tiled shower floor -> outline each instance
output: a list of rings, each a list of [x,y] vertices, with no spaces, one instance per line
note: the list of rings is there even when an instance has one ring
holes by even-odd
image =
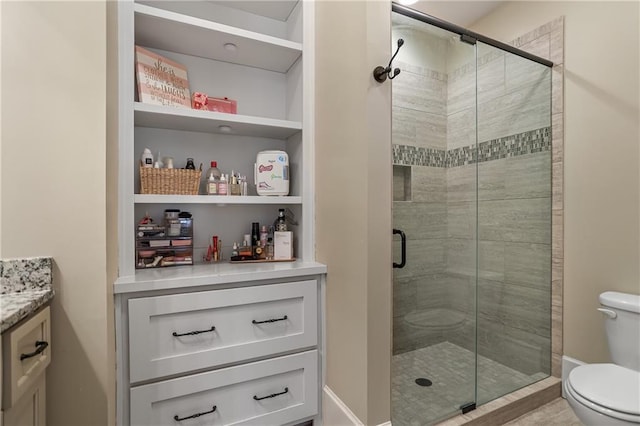
[[[475,384],[475,357],[474,353],[449,342],[443,342],[431,346],[392,356],[392,422],[393,426],[416,425],[428,425],[460,413],[460,405],[473,400]],[[544,373],[537,373],[532,376],[524,374],[484,357],[478,356],[478,398],[480,402],[489,401],[546,377]],[[434,383],[428,387],[418,386],[414,380],[421,377],[427,378]]]

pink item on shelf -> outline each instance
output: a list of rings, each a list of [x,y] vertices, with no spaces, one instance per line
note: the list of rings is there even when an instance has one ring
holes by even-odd
[[[193,109],[202,110],[207,110],[208,97],[206,94],[199,92],[194,92],[193,94],[192,103],[192,107]]]
[[[220,112],[224,113],[237,114],[237,101],[229,99],[225,97],[221,98],[208,97],[207,100],[206,107],[209,111]]]

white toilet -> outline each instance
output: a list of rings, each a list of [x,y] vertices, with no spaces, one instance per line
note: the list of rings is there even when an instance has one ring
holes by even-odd
[[[624,425],[640,425],[640,296],[615,292],[605,292],[600,295],[599,300],[602,306],[599,310],[605,315],[605,325],[609,348],[613,364],[586,364],[573,369],[564,383],[565,397],[579,419],[587,426]]]

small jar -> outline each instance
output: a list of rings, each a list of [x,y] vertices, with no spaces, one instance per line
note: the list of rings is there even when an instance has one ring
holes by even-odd
[[[181,230],[181,223],[179,217],[180,210],[174,209],[166,209],[164,213],[164,222],[166,229],[167,236],[174,237],[180,236]]]

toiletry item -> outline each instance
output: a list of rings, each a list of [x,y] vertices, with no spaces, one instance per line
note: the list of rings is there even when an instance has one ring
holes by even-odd
[[[234,257],[239,255],[238,249],[239,249],[237,242],[234,242],[233,245],[231,256]]]
[[[173,158],[171,157],[165,157],[163,161],[164,165],[165,168],[169,169],[173,169],[174,167],[173,162]]]
[[[274,258],[274,249],[273,238],[269,237],[267,241],[266,250],[266,259],[269,260],[273,260]]]
[[[195,166],[193,158],[187,158],[187,162],[185,168],[186,169],[196,170],[194,169],[196,168]]]
[[[241,195],[245,196],[248,195],[248,191],[247,180],[246,176],[242,176],[241,179]]]
[[[227,195],[228,188],[227,179],[225,174],[223,174],[222,173],[220,182],[218,184],[218,195]]]
[[[217,167],[217,162],[211,160],[210,167],[207,171],[205,176],[206,182],[206,193],[209,195],[218,195],[218,184],[222,175]]]
[[[267,243],[268,235],[268,231],[266,225],[262,225],[260,232],[260,245],[263,247],[265,247]]]
[[[279,209],[278,216],[276,223],[276,231],[280,232],[284,232],[287,231],[287,227],[285,214],[285,210],[283,209]]]
[[[251,239],[251,244],[253,248],[260,246],[260,232],[259,223],[257,222],[253,222],[252,224]]]
[[[149,148],[145,148],[142,155],[141,159],[142,167],[148,168],[152,168],[154,166],[154,162],[153,155],[150,149]]]
[[[286,196],[289,192],[289,162],[287,153],[283,151],[274,151],[263,151],[258,153],[254,167],[254,181],[258,195],[269,195]]]
[[[181,223],[179,217],[180,210],[174,209],[166,209],[164,212],[164,224],[166,228],[166,232],[167,236],[175,237],[180,236],[181,228]]]
[[[230,195],[236,196],[240,196],[241,194],[241,186],[239,182],[238,176],[236,176],[234,171],[233,170],[230,178],[231,180],[229,184],[230,187],[229,190]]]
[[[244,234],[243,243],[243,245],[239,247],[238,252],[239,256],[247,256],[251,257],[253,256],[253,252],[251,244],[251,238],[250,234]]]
[[[215,236],[215,234],[212,238],[212,247],[213,261],[216,262],[219,260],[219,253],[218,240],[218,236]]]
[[[274,260],[289,260],[293,259],[292,232],[288,231],[286,232],[275,231],[274,234]]]

